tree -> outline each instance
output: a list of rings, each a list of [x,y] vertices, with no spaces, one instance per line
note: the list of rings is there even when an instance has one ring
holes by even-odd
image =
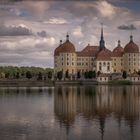
[[[97,73],[98,77],[101,73],[99,70]]]
[[[60,72],[57,72],[57,77],[60,81],[61,80],[63,76],[63,72],[62,71],[58,71]]]
[[[65,76],[68,80],[69,78],[69,73],[68,69],[65,73]]]
[[[125,80],[127,77],[127,72],[125,71],[124,70],[122,76]]]
[[[96,71],[94,69],[93,74],[93,78],[96,78]]]
[[[18,71],[15,76],[17,80],[18,79],[20,78],[20,73]]]
[[[5,78],[9,78],[10,76],[9,72],[6,72],[5,74]]]
[[[30,71],[27,71],[26,74],[26,78],[31,79],[32,77],[32,75]]]
[[[140,69],[137,74],[140,75]]]
[[[52,79],[52,72],[50,70],[48,73],[48,79]]]
[[[42,80],[43,79],[43,75],[40,71],[38,74],[37,80]]]
[[[88,79],[88,72],[85,72],[84,75],[85,79]]]
[[[80,79],[81,78],[81,74],[79,70],[77,73],[77,79]]]

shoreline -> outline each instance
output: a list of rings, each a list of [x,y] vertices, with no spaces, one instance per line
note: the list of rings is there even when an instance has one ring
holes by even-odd
[[[140,85],[140,82],[129,82],[131,81],[124,82],[118,81],[114,83],[113,81],[107,82],[98,82],[94,80],[66,80],[58,81],[60,80],[55,81],[51,80],[45,80],[45,81],[30,79],[31,80],[25,79],[4,79],[0,80],[0,87],[41,87],[50,86],[65,85],[119,85],[117,86],[126,85]]]
[[[43,81],[35,80],[24,80],[18,79],[20,80],[16,79],[3,79],[5,80],[0,80],[0,87],[37,87],[50,86],[54,86],[54,82],[50,80]]]

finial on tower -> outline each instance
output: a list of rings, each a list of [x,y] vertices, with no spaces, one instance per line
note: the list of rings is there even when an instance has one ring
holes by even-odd
[[[118,42],[118,46],[120,46],[121,41],[119,39]]]
[[[101,38],[103,38],[103,23],[101,23]]]
[[[62,45],[62,40],[60,40],[60,45]]]
[[[130,41],[133,41],[133,35],[131,33],[130,37]]]
[[[69,41],[69,35],[67,31],[66,40]]]

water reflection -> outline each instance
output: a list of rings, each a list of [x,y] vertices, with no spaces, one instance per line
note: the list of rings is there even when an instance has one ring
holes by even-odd
[[[139,132],[140,128],[140,114],[139,116],[140,108],[140,86],[121,86],[117,87],[105,86],[57,86],[55,87],[46,87],[26,88],[22,87],[22,88],[16,87],[0,88],[0,140],[66,140],[130,140],[139,140],[140,134]]]
[[[58,120],[61,126],[62,125],[66,127],[67,133],[69,133],[69,131],[70,127],[74,125],[76,122],[75,123],[76,116],[80,116],[84,118],[85,120],[89,121],[93,121],[97,122],[99,127],[99,131],[101,135],[101,139],[105,138],[104,137],[105,130],[106,124],[106,120],[113,119],[117,124],[118,129],[120,129],[121,125],[122,124],[128,127],[130,131],[131,139],[133,139],[134,127],[138,124],[139,120],[139,113],[140,105],[139,107],[140,95],[140,86],[128,86],[116,87],[102,86],[98,86],[92,87],[94,86],[73,87],[64,86],[62,87],[60,86],[55,88],[54,103],[54,110],[57,122]]]

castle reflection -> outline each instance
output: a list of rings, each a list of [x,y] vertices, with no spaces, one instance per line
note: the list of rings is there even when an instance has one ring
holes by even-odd
[[[137,121],[139,121],[139,112],[140,108],[139,104],[140,100],[140,86],[124,86],[114,87],[116,88],[109,86],[81,86],[77,87],[73,86],[59,86],[55,88],[54,101],[54,110],[56,118],[56,120],[61,124],[59,125],[63,125],[67,128],[67,132],[71,126],[74,125],[76,116],[80,115],[81,116],[87,120],[97,120],[99,127],[101,135],[101,139],[103,139],[105,129],[106,121],[108,118],[113,117],[116,121],[119,127],[121,124],[122,119],[124,121],[126,126],[130,129],[131,133],[133,133],[135,125],[136,125]]]

